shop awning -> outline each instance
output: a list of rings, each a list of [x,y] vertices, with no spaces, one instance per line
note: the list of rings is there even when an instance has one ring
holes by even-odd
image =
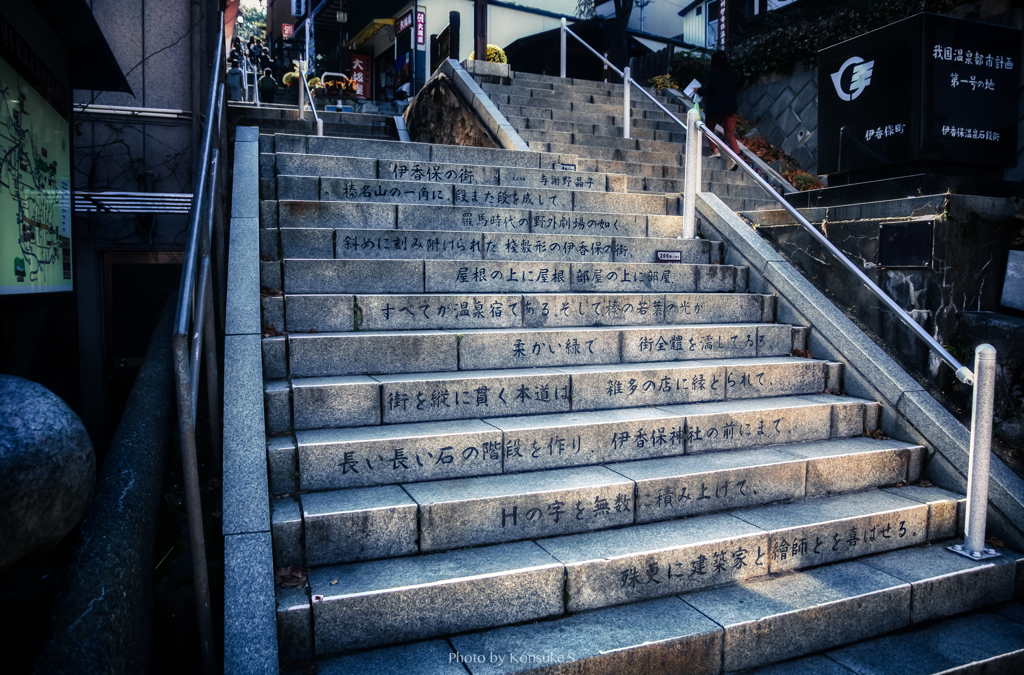
[[[358,49],[361,45],[373,38],[376,34],[386,27],[394,25],[394,19],[388,18],[382,18],[380,19],[375,19],[364,27],[360,32],[347,43],[347,49],[352,50]]]

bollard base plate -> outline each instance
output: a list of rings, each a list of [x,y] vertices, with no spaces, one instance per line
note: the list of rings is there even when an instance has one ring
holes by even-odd
[[[958,545],[949,546],[948,550],[973,560],[983,560],[1000,557],[1002,555],[994,549],[986,548],[979,552],[970,552],[963,544],[956,544]]]

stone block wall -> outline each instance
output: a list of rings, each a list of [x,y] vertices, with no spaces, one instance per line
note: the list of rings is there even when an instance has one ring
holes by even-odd
[[[804,71],[799,69],[791,75],[772,74],[760,82],[738,93],[738,112],[754,125],[768,141],[794,157],[804,169],[811,173],[817,173],[817,151],[818,105],[817,70]]]

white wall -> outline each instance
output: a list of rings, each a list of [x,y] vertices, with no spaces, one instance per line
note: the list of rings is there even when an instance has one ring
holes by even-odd
[[[686,5],[680,0],[673,2],[666,0],[655,0],[644,9],[644,32],[666,37],[674,37],[683,33],[683,18],[678,16],[678,12]],[[630,16],[628,28],[632,30],[641,30],[641,12],[639,7],[634,7]]]
[[[697,14],[695,9],[690,11],[683,20],[683,39],[686,43],[702,47],[705,46],[706,18],[705,14],[707,10],[706,5],[702,7],[701,14]]]
[[[519,38],[559,27],[560,20],[528,13],[497,6],[488,5],[488,42],[503,48]],[[426,8],[427,41],[430,34],[439,34],[449,22],[449,11],[460,11],[461,28],[460,33],[460,59],[468,58],[473,49],[473,11],[474,3],[470,0],[421,0],[420,6]],[[576,0],[515,0],[516,4],[571,16],[575,14]]]

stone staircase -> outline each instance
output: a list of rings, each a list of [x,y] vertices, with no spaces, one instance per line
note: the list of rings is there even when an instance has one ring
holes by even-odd
[[[747,267],[726,264],[723,242],[677,239],[682,219],[667,156],[650,144],[676,141],[654,125],[634,149],[612,148],[615,159],[599,159],[598,131],[614,114],[585,112],[603,117],[567,123],[572,143],[530,138],[531,152],[277,133],[259,135],[259,262],[263,405],[273,567],[307,569],[306,588],[276,587],[276,651],[285,672],[315,661],[318,672],[485,673],[527,672],[718,673],[761,667],[910,628],[928,629],[943,618],[1015,597],[1017,553],[979,564],[944,549],[963,527],[962,496],[919,482],[929,454],[921,444],[881,436],[879,403],[843,394],[843,364],[807,357],[809,328],[777,323],[775,295],[749,292]],[[226,672],[254,669],[256,645],[231,641],[238,625],[260,623],[244,604],[227,609]],[[227,594],[259,596],[231,575],[258,548],[257,525],[245,525],[228,549]],[[231,384],[236,342],[226,342],[226,407],[234,406]],[[757,207],[756,198],[727,194],[737,183],[711,182],[738,206]],[[656,250],[679,252],[678,264],[654,263]],[[225,531],[237,490],[225,485]],[[559,102],[577,105],[555,83],[547,82]],[[236,461],[225,438],[225,474]],[[644,176],[661,181],[642,194]],[[527,124],[526,105],[514,98]]]
[[[623,138],[623,86],[618,84],[568,79],[510,71],[510,77],[473,74],[482,89],[533,151],[577,154],[577,169],[624,174],[628,192],[679,193],[683,191],[683,167],[684,129],[638,91],[631,92],[630,139]],[[725,161],[707,158],[703,166],[701,190],[713,191],[733,210],[775,209],[776,204],[741,171],[725,171]],[[652,94],[681,120],[685,120],[686,109],[651,89]]]
[[[229,110],[232,117],[232,123],[238,126],[258,126],[263,134],[271,134],[277,131],[297,133],[299,129],[315,135],[316,126],[312,111],[307,110],[304,121],[299,121],[294,92],[286,92],[289,102],[283,102],[284,96],[278,98],[277,103],[265,104],[259,107],[245,103],[229,103]],[[361,114],[342,112],[330,112],[319,110],[317,114],[324,122],[324,135],[329,136],[370,139],[398,140],[399,136],[393,116],[382,114]]]

